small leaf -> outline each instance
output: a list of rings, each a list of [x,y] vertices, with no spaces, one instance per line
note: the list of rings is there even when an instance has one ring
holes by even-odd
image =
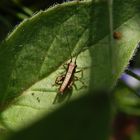
[[[115,87],[114,95],[114,99],[117,109],[121,111],[122,112],[132,115],[140,115],[140,99],[139,97],[137,92],[136,94],[137,90],[136,92],[135,90],[128,87],[124,86],[126,84],[119,82],[118,86],[117,87],[116,89]]]

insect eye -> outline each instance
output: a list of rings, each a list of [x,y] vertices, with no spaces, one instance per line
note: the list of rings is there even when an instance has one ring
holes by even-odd
[[[122,38],[122,33],[120,32],[114,32],[113,34],[113,38],[118,40]]]

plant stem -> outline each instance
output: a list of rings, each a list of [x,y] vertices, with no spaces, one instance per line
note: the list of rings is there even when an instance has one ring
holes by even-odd
[[[128,69],[126,70],[125,71],[126,74],[131,76],[136,79],[140,81],[140,76],[136,74],[132,71]]]

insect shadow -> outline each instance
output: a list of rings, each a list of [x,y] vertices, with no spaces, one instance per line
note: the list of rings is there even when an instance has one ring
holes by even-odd
[[[61,103],[64,102],[68,102],[70,99],[72,95],[73,88],[68,88],[70,89],[66,90],[64,94],[61,94],[57,93],[53,102],[53,104]]]

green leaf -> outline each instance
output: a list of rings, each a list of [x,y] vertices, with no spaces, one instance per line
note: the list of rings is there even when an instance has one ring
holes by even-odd
[[[121,32],[122,35],[120,39],[114,39],[114,45],[112,49],[112,58],[110,58],[108,36],[109,32],[108,15],[108,8],[106,2],[99,2],[95,3],[89,2],[75,2],[65,3],[61,5],[58,5],[45,11],[42,11],[35,15],[31,18],[23,22],[15,28],[13,32],[9,35],[0,47],[0,99],[1,103],[0,126],[4,127],[7,130],[16,130],[22,127],[24,127],[41,117],[46,113],[48,114],[61,105],[60,103],[53,104],[57,94],[59,86],[52,86],[55,82],[56,78],[62,74],[59,73],[66,72],[62,65],[69,60],[71,55],[74,56],[78,55],[77,61],[77,70],[83,70],[83,77],[81,72],[76,74],[84,83],[87,87],[82,88],[83,84],[79,80],[74,82],[78,90],[73,87],[66,95],[66,97],[58,100],[58,102],[62,100],[67,101],[71,93],[73,98],[77,98],[77,97],[87,93],[88,90],[93,91],[97,89],[105,89],[109,90],[114,87],[114,85],[128,63],[134,52],[140,36],[140,29],[139,27],[140,21],[137,9],[138,1],[136,0],[131,1],[127,0],[122,1],[120,0],[116,0],[114,4],[114,26],[116,31]],[[85,47],[89,48],[84,51]]]
[[[110,100],[107,93],[103,91],[102,92],[98,92],[96,96],[94,96],[91,94],[87,96],[85,96],[68,104],[47,117],[45,117],[41,120],[28,128],[24,129],[24,130],[17,133],[9,139],[12,140],[16,140],[20,139],[22,140],[29,139],[33,140],[46,139],[52,140],[56,139],[69,140],[79,140],[92,139],[107,140],[109,139],[110,131],[110,118],[111,120],[110,114],[111,108],[110,104]]]

